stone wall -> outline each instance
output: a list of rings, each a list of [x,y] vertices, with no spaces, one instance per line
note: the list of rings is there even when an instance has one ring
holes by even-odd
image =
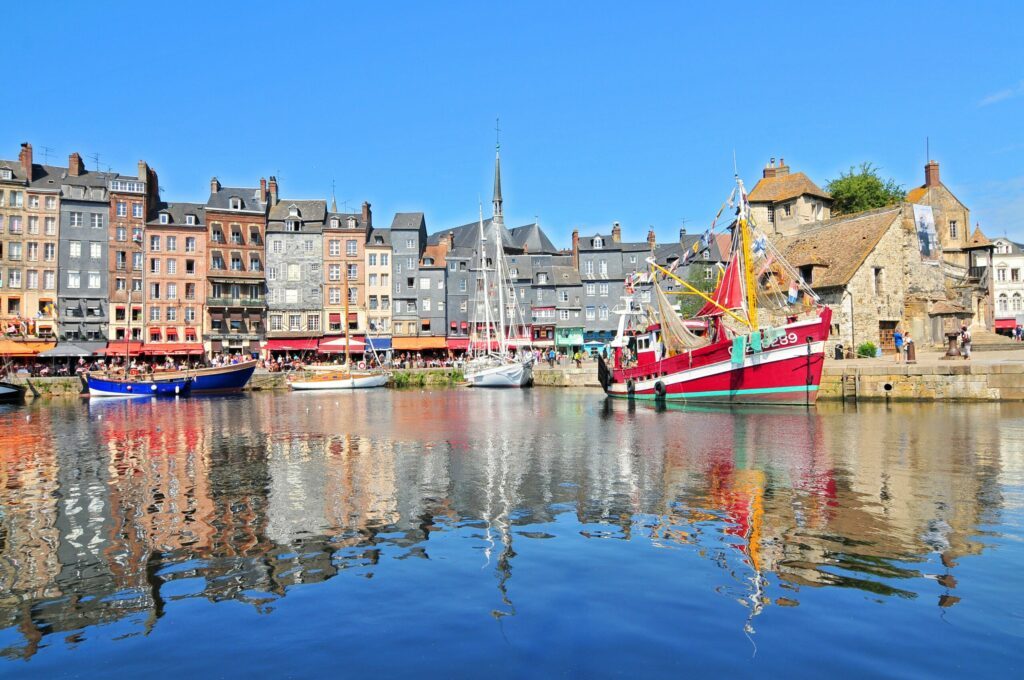
[[[819,400],[841,400],[843,396],[842,384],[845,377],[853,376],[857,385],[857,400],[952,401],[1024,401],[1024,364],[995,364],[973,365],[967,362],[952,361],[939,366],[896,365],[892,366],[857,366],[853,363],[826,365],[820,386]]]

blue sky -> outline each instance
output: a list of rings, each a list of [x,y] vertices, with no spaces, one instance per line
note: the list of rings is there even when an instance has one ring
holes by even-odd
[[[769,156],[781,157],[820,184],[867,160],[908,188],[922,183],[926,135],[945,183],[966,203],[987,234],[1024,238],[1024,47],[1020,42],[1024,3],[986,3],[971,9],[960,3],[776,3],[665,3],[258,3],[12,3],[5,8],[6,104],[0,126],[0,157],[15,158],[20,141],[32,141],[37,157],[65,163],[69,152],[100,153],[101,164],[130,174],[141,157],[157,169],[166,200],[204,201],[213,174],[226,185],[255,186],[261,176],[277,175],[287,198],[329,198],[333,179],[338,199],[355,211],[364,199],[374,204],[375,224],[387,226],[394,211],[424,211],[431,231],[475,220],[477,199],[490,200],[496,116],[501,116],[505,219],[514,226],[538,218],[558,245],[567,245],[573,227],[587,234],[621,221],[626,239],[641,240],[652,225],[660,240],[675,239],[684,218],[690,231],[706,226],[731,188],[734,150],[741,175],[751,187]]]

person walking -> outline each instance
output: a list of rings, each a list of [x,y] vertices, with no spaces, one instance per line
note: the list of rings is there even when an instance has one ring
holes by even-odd
[[[899,363],[903,360],[902,354],[903,354],[904,337],[898,326],[894,331],[893,337],[896,350],[896,362]]]
[[[961,354],[965,360],[970,359],[971,353],[971,346],[972,340],[971,335],[966,325],[962,325],[960,334],[961,348]]]
[[[916,349],[913,344],[913,340],[909,331],[904,336],[905,359],[907,364],[916,363]]]
[[[582,359],[581,353],[578,349],[574,354],[573,358],[577,369],[583,368],[582,367],[581,363]]]

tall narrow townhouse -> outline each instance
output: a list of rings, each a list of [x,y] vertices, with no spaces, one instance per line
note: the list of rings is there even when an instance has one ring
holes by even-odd
[[[333,203],[324,232],[323,259],[326,283],[321,303],[326,317],[327,334],[334,335],[344,334],[346,327],[352,335],[365,333],[367,326],[365,282],[365,245],[367,233],[372,227],[372,215],[370,203],[364,202],[360,214],[339,213]],[[344,316],[346,309],[346,294],[348,298],[347,308],[348,318]]]
[[[392,328],[391,303],[392,296],[391,289],[392,256],[391,231],[385,228],[370,228],[368,232],[365,245],[366,269],[367,325],[369,341],[376,349],[390,349]]]
[[[396,213],[391,226],[393,298],[392,305],[392,346],[397,351],[415,351],[422,348],[417,338],[420,333],[420,320],[418,308],[417,282],[420,259],[427,242],[426,224],[423,213]]]
[[[109,210],[107,222],[108,255],[107,260],[108,270],[105,283],[108,289],[108,297],[113,313],[109,319],[108,338],[116,340],[127,336],[129,325],[141,330],[147,317],[145,307],[150,298],[143,285],[146,277],[145,258],[145,228],[151,207],[159,203],[159,188],[157,174],[143,161],[138,161],[136,177],[112,174],[107,177],[107,187],[109,195]],[[130,301],[134,316],[136,305],[140,306],[140,319],[129,318],[126,310]],[[153,300],[158,306],[161,300]]]
[[[206,302],[206,249],[207,235],[203,203],[158,203],[146,228],[146,277],[148,301],[144,336],[146,354],[152,356],[197,357],[203,354],[202,325]]]
[[[269,323],[265,348],[269,353],[282,352],[289,353],[315,351],[324,332],[323,319],[323,235],[327,209],[326,200],[278,199],[275,179],[271,177],[271,190],[267,239],[267,298]]]
[[[57,256],[60,185],[55,180],[61,169],[33,164],[32,144],[22,143],[17,161],[0,161],[0,333],[38,339],[51,339],[56,336],[57,274]]]
[[[267,182],[261,179],[259,188],[222,187],[217,178],[212,178],[209,197],[205,205],[208,238],[207,305],[204,338],[205,349],[213,354],[224,352],[259,355],[265,335],[266,312],[264,251],[268,204],[278,195],[276,178],[271,178],[268,192]]]

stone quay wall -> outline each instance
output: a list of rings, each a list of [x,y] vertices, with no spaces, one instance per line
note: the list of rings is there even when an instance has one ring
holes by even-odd
[[[845,399],[873,401],[1024,401],[1024,363],[997,363],[975,364],[951,361],[937,365],[845,366],[826,364],[820,385],[819,400],[843,400],[846,380]]]

